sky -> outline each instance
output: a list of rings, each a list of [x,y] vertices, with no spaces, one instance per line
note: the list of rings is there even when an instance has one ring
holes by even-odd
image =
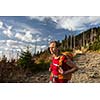
[[[49,42],[53,40],[60,40],[60,41],[65,38],[63,37],[66,35],[74,34],[78,34],[91,28],[100,26],[100,17],[98,16],[0,16],[0,57],[5,54],[8,59],[14,57],[12,58],[16,58],[18,53],[22,52],[20,51],[22,50],[26,50],[26,47],[29,46],[30,50],[32,53],[33,54],[39,51],[47,49]],[[36,52],[35,50],[36,47]]]

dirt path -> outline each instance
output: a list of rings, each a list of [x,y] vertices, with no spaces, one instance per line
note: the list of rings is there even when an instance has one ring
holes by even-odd
[[[73,74],[72,81],[72,82],[79,83],[99,83],[100,81],[100,54],[99,53],[91,52],[89,53],[87,53],[83,55],[81,55],[77,58],[75,62],[76,62],[76,63],[79,68],[79,70]]]

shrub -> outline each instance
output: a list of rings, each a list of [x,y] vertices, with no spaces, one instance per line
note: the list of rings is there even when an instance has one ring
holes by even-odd
[[[28,49],[25,53],[23,50],[18,61],[18,65],[24,68],[32,68],[34,64],[34,62],[32,60],[32,55],[29,51]]]
[[[95,41],[94,43],[89,45],[89,50],[94,50],[92,51],[100,50],[100,41]]]

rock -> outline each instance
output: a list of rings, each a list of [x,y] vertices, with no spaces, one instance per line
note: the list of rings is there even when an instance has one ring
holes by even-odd
[[[79,67],[79,70],[77,72],[73,73],[72,82],[81,83],[85,83],[83,82],[89,83],[94,82],[94,83],[98,82],[96,83],[100,82],[100,54],[98,53],[92,52],[88,52],[84,55],[78,56],[77,60],[78,58],[78,60],[75,61],[77,66]]]

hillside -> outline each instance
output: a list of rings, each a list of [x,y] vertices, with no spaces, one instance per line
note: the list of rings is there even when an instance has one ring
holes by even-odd
[[[79,68],[79,70],[74,73],[73,74],[71,82],[74,83],[99,83],[100,81],[100,53],[94,52],[88,52],[86,53],[81,55],[77,55],[76,59],[75,57],[75,62]],[[43,83],[48,83],[49,81],[49,75],[50,75],[49,71],[44,71],[46,72],[41,72],[34,75],[30,77],[28,77],[27,82]]]
[[[79,70],[73,74],[72,81],[72,82],[79,83],[92,83],[90,82],[95,83],[99,83],[100,81],[100,53],[94,52],[87,52],[86,54],[82,55],[81,55],[76,59],[75,60],[76,63],[79,68]]]

